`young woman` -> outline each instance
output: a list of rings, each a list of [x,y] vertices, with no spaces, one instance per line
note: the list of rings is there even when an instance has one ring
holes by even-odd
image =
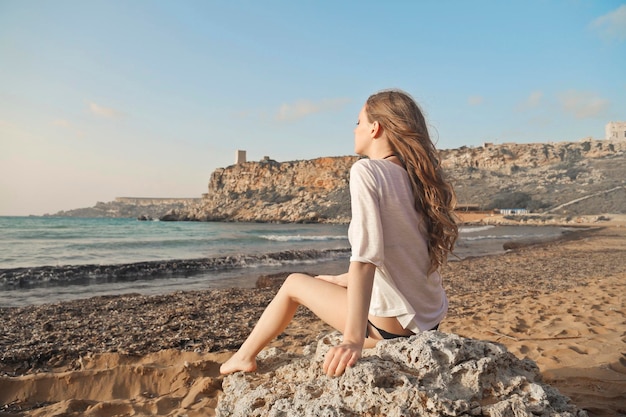
[[[458,232],[453,213],[455,198],[452,187],[444,178],[437,151],[430,138],[422,112],[414,100],[404,91],[388,90],[371,95],[360,112],[354,135],[356,153],[365,157],[354,164],[350,172],[350,184],[352,215],[348,235],[352,250],[348,273],[336,276],[325,275],[314,277],[303,274],[290,275],[260,318],[250,335],[240,348],[220,369],[222,375],[240,371],[251,372],[256,370],[256,356],[267,344],[287,327],[299,305],[304,305],[331,326],[343,333],[343,343],[330,349],[322,366],[328,376],[339,376],[360,358],[363,348],[373,347],[379,340],[398,337],[407,337],[419,332],[436,329],[447,312],[447,299],[438,270],[454,247]]]

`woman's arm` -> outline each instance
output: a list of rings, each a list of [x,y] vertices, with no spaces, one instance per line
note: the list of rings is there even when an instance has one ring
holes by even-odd
[[[364,343],[367,320],[374,277],[375,266],[369,263],[351,262],[347,277],[347,316],[343,336],[343,342],[338,346],[331,348],[326,356],[323,368],[325,373],[330,376],[340,376],[348,366],[353,366],[361,356]]]
[[[328,282],[344,287],[348,287],[348,274],[346,271],[346,273],[338,275],[320,275],[316,276],[316,278],[321,279]]]

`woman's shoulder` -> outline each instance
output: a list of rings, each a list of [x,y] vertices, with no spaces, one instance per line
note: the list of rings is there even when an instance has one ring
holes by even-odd
[[[361,158],[352,165],[352,169],[359,170],[378,170],[385,167],[385,166],[391,162],[385,160],[379,159],[374,159],[374,160],[367,158]]]
[[[381,175],[386,176],[392,173],[401,173],[405,170],[400,166],[390,161],[381,159],[373,160],[367,158],[363,158],[356,161],[351,168],[351,174],[372,175]]]
[[[351,177],[354,176],[373,176],[376,170],[375,166],[374,161],[367,158],[363,158],[356,161],[351,167],[350,172]]]
[[[351,168],[352,169],[364,169],[368,167],[371,163],[372,161],[368,158],[361,158],[354,162]]]

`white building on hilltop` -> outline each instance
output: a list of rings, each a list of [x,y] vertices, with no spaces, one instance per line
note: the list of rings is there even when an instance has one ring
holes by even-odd
[[[237,150],[235,154],[235,164],[240,165],[238,164],[246,163],[246,151],[244,150]]]
[[[608,122],[605,128],[605,140],[613,140],[626,141],[626,122]]]

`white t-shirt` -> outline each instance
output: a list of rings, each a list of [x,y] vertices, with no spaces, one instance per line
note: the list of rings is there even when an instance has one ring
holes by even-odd
[[[350,184],[352,215],[348,235],[352,250],[350,261],[375,264],[376,269],[369,314],[381,317],[397,317],[402,326],[416,333],[431,329],[441,321],[447,312],[448,303],[439,272],[427,273],[430,263],[425,235],[421,232],[422,215],[416,211],[408,173],[400,166],[390,161],[382,159],[377,160],[361,159],[353,165],[350,172]]]

